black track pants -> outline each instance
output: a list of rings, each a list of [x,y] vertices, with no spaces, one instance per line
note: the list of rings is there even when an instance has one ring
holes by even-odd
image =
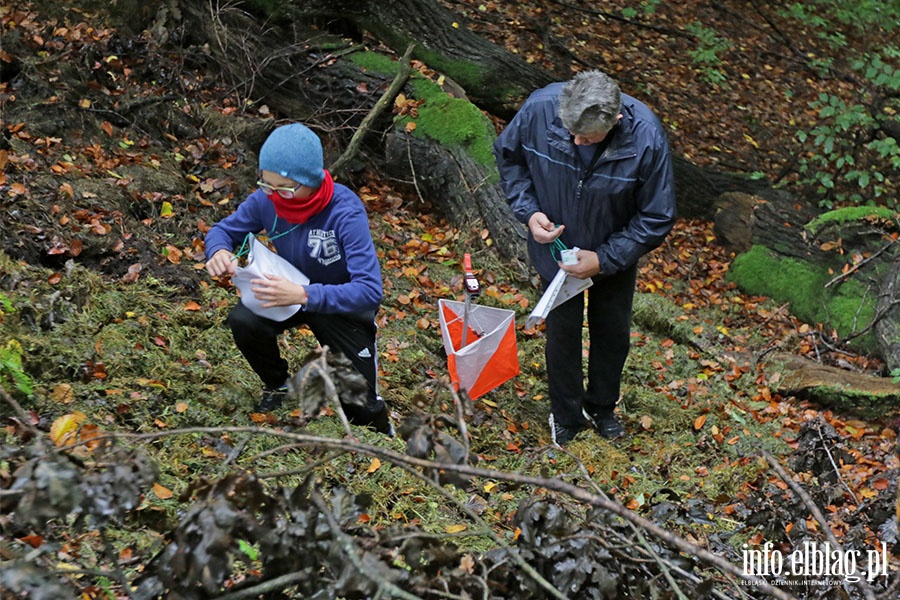
[[[322,346],[328,346],[331,352],[344,354],[351,362],[355,369],[365,377],[369,387],[367,412],[376,413],[382,409],[383,403],[377,392],[377,359],[375,313],[353,315],[325,314],[300,311],[289,319],[279,322],[257,316],[239,302],[230,312],[228,320],[236,345],[267,388],[277,388],[283,385],[290,376],[288,363],[281,355],[278,343],[278,336],[288,329],[306,324]]]

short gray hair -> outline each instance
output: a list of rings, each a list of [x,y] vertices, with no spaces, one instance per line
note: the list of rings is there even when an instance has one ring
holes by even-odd
[[[579,72],[565,86],[560,94],[558,114],[564,126],[572,133],[578,135],[607,132],[616,124],[621,108],[621,94],[618,84],[606,74],[598,70]]]

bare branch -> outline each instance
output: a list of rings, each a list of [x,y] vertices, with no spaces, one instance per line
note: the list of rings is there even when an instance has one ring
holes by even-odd
[[[135,440],[149,440],[176,435],[199,433],[251,433],[279,437],[291,440],[298,446],[339,450],[372,456],[399,466],[453,472],[466,477],[491,479],[542,488],[566,495],[581,503],[610,512],[675,548],[737,579],[752,582],[756,591],[765,593],[780,600],[796,600],[795,596],[770,584],[763,579],[747,573],[724,558],[669,531],[630,510],[616,500],[602,496],[556,477],[538,477],[474,467],[467,465],[440,463],[434,461],[416,458],[382,447],[350,440],[316,436],[255,427],[225,427],[221,428],[191,428],[146,434],[119,434],[109,437],[120,437]]]
[[[400,60],[400,69],[386,92],[375,104],[363,120],[349,142],[345,150],[337,160],[329,167],[332,173],[339,175],[356,154],[363,138],[368,132],[374,122],[384,111],[387,107],[392,105],[400,90],[409,77],[411,70],[411,59],[412,53],[416,45],[411,43]]]
[[[842,552],[842,547],[831,529],[826,518],[814,501],[804,489],[793,480],[777,459],[766,450],[761,450],[762,455],[779,476],[801,500],[809,510],[811,514],[821,526],[826,538],[838,552]],[[856,584],[867,600],[875,600],[874,592],[863,577]]]

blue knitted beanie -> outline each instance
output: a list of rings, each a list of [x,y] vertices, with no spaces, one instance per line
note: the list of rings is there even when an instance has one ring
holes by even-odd
[[[309,187],[318,188],[324,179],[323,152],[321,142],[317,135],[301,123],[295,123],[276,128],[264,142],[259,155],[259,170],[270,171]]]

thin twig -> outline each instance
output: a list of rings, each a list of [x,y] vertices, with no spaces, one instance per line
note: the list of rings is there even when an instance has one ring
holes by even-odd
[[[834,534],[826,518],[812,498],[787,472],[775,457],[765,449],[760,452],[772,468],[779,476],[801,500],[822,528],[824,534],[837,553],[842,554],[843,552],[841,545]],[[854,583],[867,600],[875,600],[874,592],[863,577]]]
[[[248,435],[243,438],[231,451],[224,462],[223,461],[223,466],[229,465],[236,460],[240,455],[247,444],[252,437]]]
[[[877,311],[865,328],[848,335],[844,340],[846,342],[866,334],[872,329],[884,318],[894,310],[898,306],[900,306],[900,300],[891,300],[887,306]]]
[[[253,598],[258,598],[260,595],[285,589],[293,583],[308,580],[309,574],[305,572],[295,573],[297,572],[283,575],[244,589],[217,597],[217,600],[243,600]]]
[[[530,564],[522,558],[520,554],[490,528],[480,516],[452,496],[445,488],[426,476],[421,470],[401,463],[393,463],[409,474],[423,482],[449,501],[453,503],[473,521],[482,525],[486,533],[499,547],[503,548],[512,561],[525,573],[553,597],[559,600],[567,600],[565,595],[560,592]]]
[[[112,546],[107,537],[105,527],[99,527],[97,529],[102,545],[102,551],[108,561],[112,566],[112,578],[118,582],[122,593],[124,593],[126,598],[134,598],[130,592],[131,586],[126,575],[112,551]]]
[[[641,545],[659,567],[668,582],[678,597],[682,600],[688,600],[672,576],[669,567],[675,567],[656,553],[638,528],[633,524],[629,522],[629,526],[638,538]],[[608,497],[602,489],[593,481],[583,463],[579,458],[569,453],[576,461],[582,474],[585,479],[595,490],[600,495],[604,497]]]
[[[843,478],[841,474],[838,466],[823,435],[820,427],[816,427],[819,438],[833,468],[837,478],[845,489],[850,495],[857,506],[859,501],[855,494]]]
[[[268,473],[257,474],[257,478],[261,480],[268,479],[272,479],[285,477],[304,476],[310,472],[318,468],[329,464],[343,453],[341,451],[329,454],[318,460],[304,464],[303,468],[293,469]],[[292,449],[298,446],[294,444],[281,447]]]
[[[387,589],[391,595],[407,600],[422,600],[421,597],[405,591],[389,580],[376,570],[368,568],[361,559],[352,538],[343,531],[318,490],[312,490],[309,497],[325,518],[334,537],[339,543],[344,554],[358,571],[377,582],[380,588]]]
[[[327,345],[321,347],[320,356],[309,363],[303,372],[303,377],[295,384],[291,379],[289,386],[293,395],[298,396],[303,392],[307,384],[314,375],[320,377],[325,388],[326,397],[332,405],[342,424],[346,434],[349,438],[354,438],[348,419],[341,403],[337,389],[328,371],[327,357],[330,349]]]
[[[888,243],[883,246],[877,251],[870,256],[853,265],[851,268],[835,277],[825,284],[823,288],[827,288],[848,278],[854,273],[870,262],[874,260],[893,246],[897,242],[892,237]]]
[[[419,199],[425,205],[425,200],[418,185],[417,178],[411,152],[410,136],[408,134],[406,137],[407,155],[409,165],[412,178],[412,183]]]
[[[661,570],[663,575],[677,596],[681,600],[689,600],[678,585],[667,566],[667,561],[663,560],[653,549],[651,545],[647,541],[642,532],[635,526],[631,523],[631,527],[641,544],[657,563]]]
[[[457,411],[457,426],[459,430],[461,440],[467,457],[470,455],[470,445],[468,432],[465,417],[465,411],[461,397],[452,386],[449,381],[445,381],[445,385],[451,394]]]
[[[315,365],[319,372],[325,385],[327,395],[340,419],[346,433],[349,438],[354,438],[348,419],[341,403],[339,395],[333,381],[327,371],[327,347],[323,347],[322,356],[315,361]]]
[[[27,412],[22,407],[8,392],[2,384],[0,384],[0,395],[12,408],[19,418],[22,425],[33,435],[37,437],[42,435],[38,429],[29,422],[30,418]]]

